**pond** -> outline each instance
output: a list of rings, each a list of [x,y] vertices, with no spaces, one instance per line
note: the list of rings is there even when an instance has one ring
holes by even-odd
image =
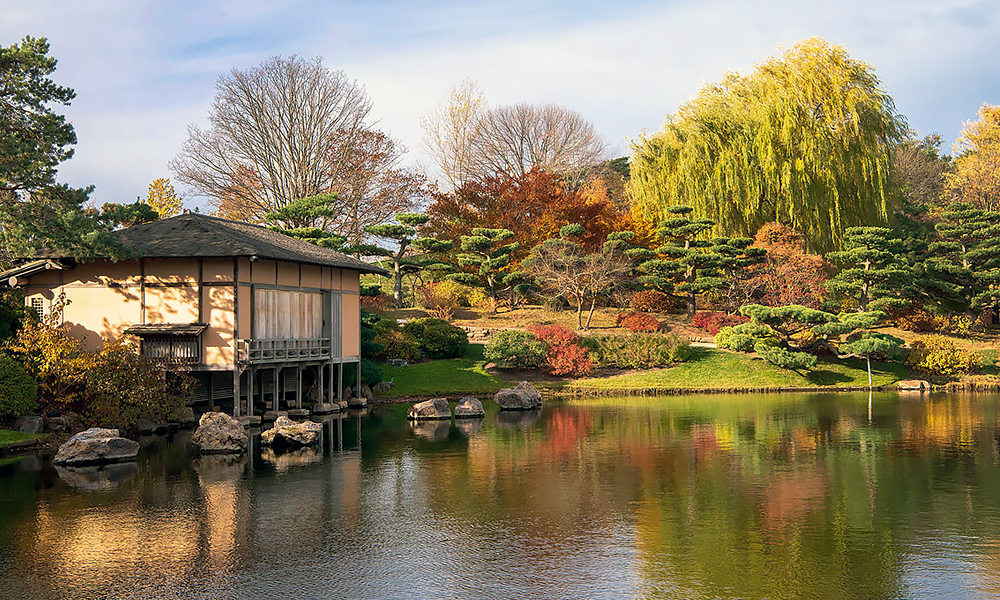
[[[798,394],[549,400],[540,412],[488,414],[484,421],[409,426],[403,406],[379,406],[367,415],[326,421],[324,448],[312,453],[275,456],[258,448],[241,460],[190,455],[188,432],[144,439],[138,463],[98,472],[61,472],[34,456],[0,467],[0,596],[6,599],[103,598],[400,598],[987,598],[1000,596],[1000,396],[875,394],[869,411],[868,394]]]

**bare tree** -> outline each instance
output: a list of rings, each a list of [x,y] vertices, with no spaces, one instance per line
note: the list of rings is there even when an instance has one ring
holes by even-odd
[[[421,126],[425,133],[422,146],[431,156],[451,189],[458,189],[474,179],[472,172],[472,158],[476,134],[479,128],[479,124],[486,107],[486,101],[475,81],[467,79],[452,91],[447,101],[441,103],[430,113],[421,117]]]
[[[423,146],[433,158],[449,185],[456,189],[469,182],[500,174],[519,178],[534,168],[561,173],[568,173],[597,164],[606,158],[606,145],[589,121],[576,112],[553,104],[519,104],[487,109],[485,99],[474,82],[467,81],[452,91],[449,100],[421,120],[425,135]]]
[[[372,129],[365,123],[372,105],[363,88],[342,72],[326,69],[319,58],[307,60],[295,56],[272,58],[258,66],[244,71],[236,69],[219,79],[206,131],[191,125],[181,153],[169,163],[179,179],[210,199],[224,217],[260,223],[266,214],[298,199],[335,192],[338,202],[338,214],[316,225],[330,232],[346,236],[351,244],[359,241],[365,226],[379,223],[420,203],[427,191],[423,177],[398,165],[405,149],[386,134]]]

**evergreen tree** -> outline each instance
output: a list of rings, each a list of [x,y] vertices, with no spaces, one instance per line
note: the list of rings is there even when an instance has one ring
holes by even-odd
[[[447,266],[436,262],[405,260],[409,250],[414,249],[427,253],[438,253],[450,251],[453,245],[452,241],[442,241],[429,237],[416,237],[418,227],[429,220],[428,216],[416,213],[400,213],[395,216],[396,222],[365,227],[366,233],[394,243],[395,250],[376,245],[355,245],[352,249],[362,254],[386,257],[393,262],[393,294],[395,305],[399,308],[403,308],[402,285],[402,278],[405,272],[415,272],[424,268],[443,267]]]
[[[58,61],[48,56],[49,46],[45,39],[26,36],[19,44],[0,48],[0,240],[0,263],[10,264],[13,258],[31,256],[43,249],[80,259],[101,255],[116,257],[123,255],[123,251],[85,205],[94,187],[74,188],[56,182],[57,167],[63,161],[72,157],[76,136],[72,125],[51,109],[53,105],[68,105],[76,95],[71,88],[58,86],[50,77]]]
[[[152,208],[159,216],[159,218],[167,218],[179,214],[183,208],[183,204],[182,200],[176,193],[169,179],[160,177],[155,179],[149,184],[147,197],[144,202]]]
[[[516,242],[504,243],[515,235],[508,229],[474,228],[469,235],[460,237],[460,247],[463,252],[457,256],[459,266],[471,269],[469,271],[450,274],[447,278],[466,285],[483,288],[488,292],[492,302],[492,312],[496,312],[498,301],[498,291],[505,285],[510,285],[521,275],[514,273],[505,275],[503,270],[510,265],[512,256],[521,246]]]
[[[345,247],[346,240],[344,236],[331,233],[324,227],[329,219],[333,219],[338,213],[338,202],[336,194],[321,194],[295,200],[265,215],[265,222],[271,229],[319,246],[349,253],[351,249]]]
[[[953,303],[968,316],[972,316],[974,310],[995,305],[1000,299],[1000,213],[979,209],[968,203],[955,202],[941,215],[942,221],[935,225],[939,239],[929,245],[921,280],[933,296],[946,303]]]
[[[826,283],[827,289],[840,296],[857,301],[859,312],[904,308],[909,302],[900,296],[912,281],[912,275],[904,257],[902,243],[890,228],[876,227],[853,227],[845,230],[843,250],[827,254],[827,259],[843,266],[837,275]]]

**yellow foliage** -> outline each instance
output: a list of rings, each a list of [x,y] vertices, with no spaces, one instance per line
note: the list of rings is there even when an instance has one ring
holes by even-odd
[[[911,351],[907,359],[907,364],[917,369],[939,376],[950,377],[973,372],[982,362],[981,356],[977,352],[956,348],[954,341],[944,336],[936,335],[928,335],[920,338],[911,343]]]
[[[149,185],[148,190],[148,195],[145,202],[157,212],[161,218],[167,218],[179,214],[183,207],[181,198],[177,196],[173,187],[168,178],[155,178]]]
[[[953,148],[956,156],[953,170],[946,174],[946,187],[952,198],[971,203],[979,208],[995,211],[1000,210],[1000,106],[984,104],[978,111],[979,120],[972,122],[966,122],[962,131]]]

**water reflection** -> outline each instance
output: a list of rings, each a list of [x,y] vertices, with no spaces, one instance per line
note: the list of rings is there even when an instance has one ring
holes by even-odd
[[[129,474],[57,472],[48,465],[0,467],[0,584],[5,598],[183,597],[210,598],[305,597],[400,598],[425,597],[510,598],[785,597],[995,597],[1000,591],[1000,433],[997,396],[924,395],[918,398],[866,394],[592,399],[548,404],[542,411],[491,413],[483,420],[408,424],[404,407],[381,407],[365,414],[325,419],[323,446],[277,456],[255,445],[250,456],[191,457],[184,435],[151,439]]]

